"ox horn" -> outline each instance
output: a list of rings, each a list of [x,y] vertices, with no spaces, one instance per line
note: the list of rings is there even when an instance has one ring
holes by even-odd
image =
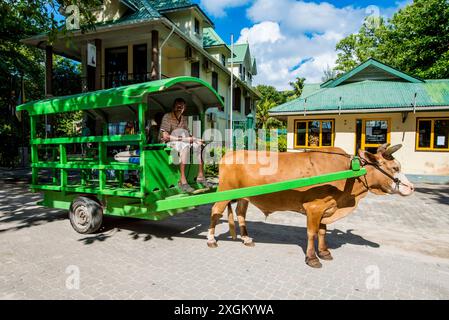
[[[391,145],[390,143],[386,143],[378,147],[377,152],[377,153],[384,154],[390,146]]]
[[[396,152],[400,149],[402,148],[402,144],[397,144],[399,145],[396,145],[387,149],[384,153],[383,151],[383,156],[386,157],[390,157]]]

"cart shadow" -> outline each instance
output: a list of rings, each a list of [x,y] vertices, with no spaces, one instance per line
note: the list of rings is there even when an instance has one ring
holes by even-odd
[[[96,235],[80,235],[77,240],[88,246],[98,242],[103,242],[123,234],[128,238],[132,240],[149,241],[155,238],[170,240],[181,238],[202,239],[205,243],[210,221],[208,213],[212,206],[208,205],[170,218],[166,220],[157,222],[129,218],[109,217],[104,217],[103,226]],[[50,209],[38,206],[36,202],[41,199],[41,195],[29,193],[22,184],[0,184],[2,191],[8,193],[8,197],[0,197],[0,206],[3,212],[0,218],[0,234],[5,232],[16,231],[62,220],[69,222],[66,210]],[[306,227],[273,224],[260,221],[247,221],[247,227],[250,235],[256,243],[283,244],[299,245],[304,251],[307,241]],[[329,229],[327,239],[329,248],[334,249],[347,244],[376,247],[380,245],[370,241],[356,234],[351,230],[344,231],[337,229]],[[228,231],[217,236],[219,242],[229,241],[240,242],[230,238]],[[227,231],[227,219],[221,219],[219,223],[224,224]]]
[[[204,214],[204,208],[202,213],[197,209],[161,222],[144,221],[140,220],[125,218],[115,218],[109,217],[105,219],[104,224],[99,234],[83,238],[79,240],[88,245],[98,241],[104,241],[110,237],[114,237],[115,231],[120,233],[127,232],[128,237],[133,240],[148,241],[157,238],[172,240],[179,238],[199,239],[204,240],[204,245],[206,245],[206,237],[209,226],[209,216]],[[250,235],[256,243],[299,245],[305,253],[307,243],[307,227],[286,225],[272,224],[268,222],[256,221],[247,221],[247,228]],[[336,249],[346,245],[353,245],[366,246],[374,248],[381,247],[378,243],[370,241],[355,233],[350,229],[345,231],[338,229],[329,228],[326,239],[329,249]],[[218,242],[232,241],[241,244],[240,240],[233,240],[230,236],[228,230],[216,237]],[[221,219],[219,223],[227,225],[227,220]]]
[[[67,218],[67,212],[63,210],[46,208],[36,205],[37,202],[42,199],[41,195],[28,192],[25,183],[0,183],[0,234],[6,232],[13,231],[17,231],[65,219]],[[3,196],[3,193],[7,194],[7,197]]]

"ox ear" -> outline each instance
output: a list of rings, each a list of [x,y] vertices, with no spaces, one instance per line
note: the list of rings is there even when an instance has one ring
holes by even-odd
[[[393,156],[392,155],[400,149],[402,148],[402,144],[399,144],[389,148],[382,153],[382,155],[384,158],[389,160],[393,158]]]
[[[384,154],[390,146],[390,143],[386,143],[378,147],[377,152],[377,153],[382,154]]]
[[[361,148],[358,152],[359,157],[363,160],[365,160],[372,163],[378,163],[378,159],[376,155],[371,153],[367,151],[361,150]]]

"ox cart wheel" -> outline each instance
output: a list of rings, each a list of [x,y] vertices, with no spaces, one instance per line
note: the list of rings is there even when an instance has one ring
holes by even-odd
[[[75,199],[72,203],[70,207],[69,213],[69,217],[71,224],[75,231],[81,234],[90,234],[94,233],[101,227],[103,218],[103,211],[102,207],[99,202],[89,198],[81,196]]]

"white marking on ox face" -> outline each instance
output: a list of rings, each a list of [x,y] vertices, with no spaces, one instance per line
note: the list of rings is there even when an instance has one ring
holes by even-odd
[[[391,186],[394,191],[394,193],[400,194],[402,196],[407,196],[411,195],[414,191],[414,186],[403,173],[399,172],[394,175],[394,177],[400,181],[398,187],[394,181]]]

